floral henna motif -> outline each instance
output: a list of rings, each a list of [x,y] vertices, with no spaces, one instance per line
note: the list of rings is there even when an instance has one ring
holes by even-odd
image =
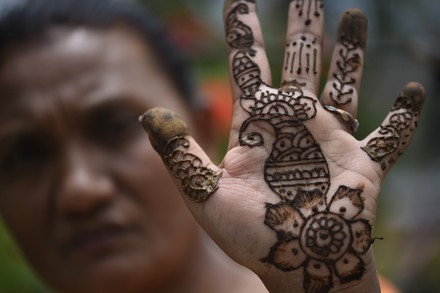
[[[289,271],[304,268],[303,286],[306,292],[322,293],[331,290],[335,278],[344,283],[361,278],[365,270],[365,264],[360,255],[364,255],[371,245],[371,225],[359,217],[364,208],[363,200],[361,196],[362,190],[340,186],[328,204],[325,198],[330,188],[330,174],[327,161],[319,145],[303,122],[316,117],[316,99],[306,96],[301,88],[305,85],[295,80],[290,81],[278,90],[274,89],[263,83],[260,77],[260,68],[253,60],[257,53],[252,47],[254,40],[252,29],[239,20],[239,16],[250,13],[248,4],[244,1],[234,1],[234,5],[227,16],[226,33],[229,46],[237,51],[233,57],[232,70],[234,81],[241,90],[240,105],[250,115],[242,124],[239,133],[240,146],[257,147],[263,146],[265,137],[252,124],[268,123],[273,130],[273,141],[269,155],[264,164],[264,178],[269,187],[281,200],[277,203],[266,203],[265,225],[276,232],[277,241],[263,260],[284,271]],[[298,48],[304,48],[297,54],[307,54],[296,70],[307,70],[307,55],[313,53],[313,39],[308,47],[308,40],[301,39],[301,44],[297,43]],[[296,1],[301,16],[305,10],[309,21],[314,2],[317,14],[322,5],[322,1]]]
[[[221,175],[208,168],[203,166],[201,159],[187,151],[189,147],[189,141],[183,137],[175,137],[166,146],[164,154],[164,162],[176,178],[180,179],[184,193],[192,200],[196,202],[202,202],[207,200],[218,188],[218,182],[221,176]]]
[[[382,125],[381,126],[377,137],[373,138],[363,147],[361,149],[367,153],[371,159],[381,164],[381,168],[384,170],[389,166],[387,165],[394,163],[402,153],[398,150],[403,147],[408,143],[408,137],[416,130],[420,112],[420,107],[413,99],[405,97],[399,97],[396,101],[391,110],[392,115],[390,116],[389,120]]]
[[[338,278],[342,284],[361,278],[365,270],[365,264],[360,256],[366,253],[372,243],[371,232],[371,224],[359,217],[364,208],[363,200],[361,196],[362,190],[349,188],[345,186],[340,186],[332,198],[329,204],[325,204],[325,195],[321,193],[307,193],[302,195],[300,199],[289,202],[283,200],[277,204],[266,204],[265,224],[276,232],[278,240],[263,261],[270,263],[284,271],[292,271],[302,267],[304,271],[304,288],[306,292],[326,292],[333,287],[333,279]]]

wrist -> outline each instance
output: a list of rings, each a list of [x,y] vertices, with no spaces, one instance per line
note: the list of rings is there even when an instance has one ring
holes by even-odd
[[[363,273],[358,279],[347,281],[342,280],[333,272],[334,268],[331,269],[330,290],[314,291],[309,292],[344,292],[367,293],[380,293],[380,288],[372,248],[370,248],[366,254],[362,256],[365,265]],[[307,269],[303,268],[290,272],[285,272],[272,267],[271,267],[262,273],[257,273],[270,293],[305,292],[305,288],[304,283],[307,278]],[[314,285],[319,287],[319,282],[314,284]]]

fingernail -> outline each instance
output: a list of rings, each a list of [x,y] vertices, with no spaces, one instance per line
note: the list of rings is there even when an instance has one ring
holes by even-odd
[[[161,108],[152,108],[144,113],[139,119],[143,127],[149,135],[150,141],[154,149],[163,157],[165,149],[169,141],[179,136],[185,136],[189,134],[189,130],[187,126],[184,121],[173,112],[167,109]]]
[[[339,22],[338,37],[339,43],[348,42],[363,49],[366,47],[367,31],[368,22],[365,14],[360,10],[355,8],[351,8],[343,13]]]

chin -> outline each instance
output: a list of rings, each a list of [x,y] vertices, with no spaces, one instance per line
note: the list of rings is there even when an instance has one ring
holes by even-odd
[[[128,251],[131,253],[111,255],[92,262],[74,265],[71,263],[66,263],[64,268],[60,268],[54,273],[50,273],[46,272],[42,277],[48,286],[62,293],[120,293],[155,292],[155,286],[157,289],[157,281],[161,279],[160,268],[163,264],[154,263],[150,260],[154,257],[150,257],[143,252]]]

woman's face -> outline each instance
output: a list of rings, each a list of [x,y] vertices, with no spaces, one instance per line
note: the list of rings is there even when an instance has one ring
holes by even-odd
[[[196,227],[159,157],[148,143],[137,118],[148,108],[159,106],[171,108],[189,122],[189,115],[178,93],[164,74],[147,44],[128,28],[117,27],[103,31],[86,28],[50,30],[44,43],[26,45],[15,50],[0,70],[0,212],[30,263],[45,281],[64,292],[128,292],[131,288],[135,292],[142,283],[144,291],[157,291],[157,286],[170,279],[187,259],[196,237]]]

